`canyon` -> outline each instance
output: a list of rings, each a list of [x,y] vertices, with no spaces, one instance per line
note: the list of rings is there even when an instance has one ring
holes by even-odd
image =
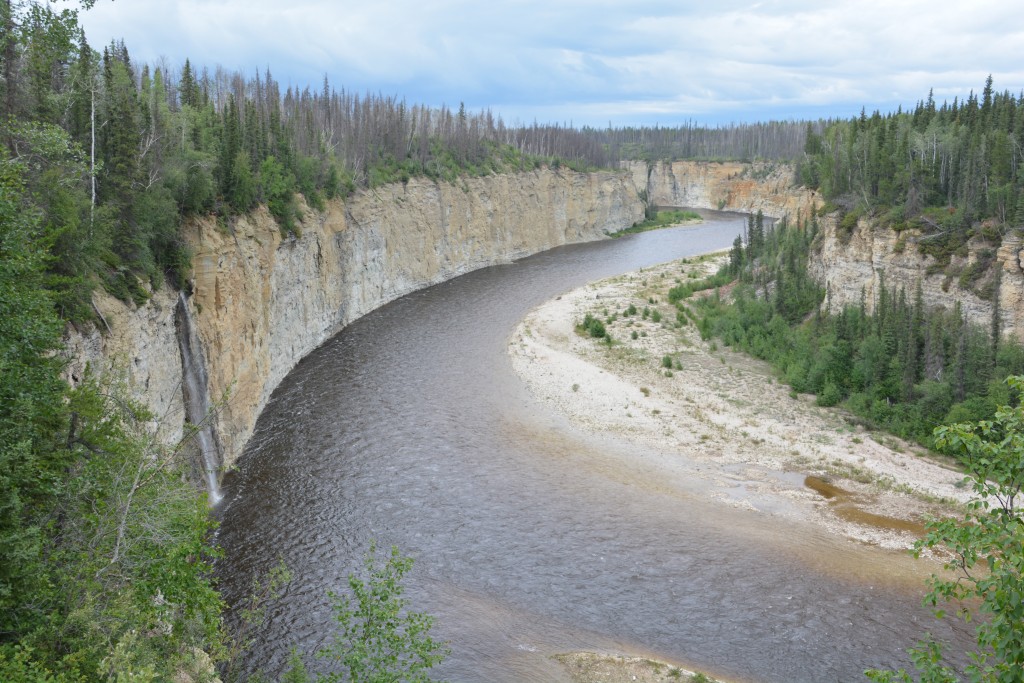
[[[155,417],[151,427],[163,443],[179,441],[200,419],[212,433],[217,462],[197,465],[197,469],[228,468],[238,459],[257,419],[276,386],[302,358],[353,320],[399,297],[481,267],[503,263],[567,243],[599,239],[643,218],[643,206],[628,174],[612,172],[581,173],[547,168],[527,173],[463,179],[456,185],[420,179],[360,191],[345,201],[332,202],[323,213],[302,205],[303,219],[294,234],[284,235],[265,208],[223,224],[212,217],[196,219],[183,227],[194,256],[190,296],[164,287],[143,306],[131,306],[100,292],[93,298],[100,325],[84,330],[69,328],[65,337],[69,382],[80,382],[88,372],[121,373],[130,394],[148,405]],[[205,420],[195,415],[195,404],[212,408]],[[189,374],[202,378],[204,386],[190,391]]]
[[[654,205],[765,213],[773,217],[806,218],[824,202],[815,192],[792,185],[793,170],[785,164],[729,162],[636,162],[625,163],[623,170],[582,173],[563,168],[463,179],[454,184],[418,179],[363,190],[318,212],[303,204],[297,231],[284,236],[265,207],[227,222],[209,216],[193,220],[183,228],[193,253],[193,274],[188,295],[166,288],[154,292],[146,304],[135,307],[98,292],[93,301],[100,323],[87,329],[69,328],[65,336],[69,382],[81,381],[88,371],[121,374],[130,394],[148,405],[155,416],[151,428],[164,443],[175,443],[199,425],[195,459],[210,488],[216,488],[218,472],[236,463],[274,389],[301,359],[352,321],[401,296],[479,268],[508,262],[561,245],[601,239],[642,219],[646,201]],[[898,245],[899,235],[862,220],[850,236],[837,235],[836,220],[824,217],[811,271],[829,289],[828,306],[871,301],[883,279],[888,287],[912,289],[921,281],[926,302],[949,306],[958,300],[969,318],[984,325],[992,316],[992,304],[941,272],[928,275],[929,258]],[[1006,237],[993,262],[1003,271],[999,296],[1004,331],[1020,337],[1024,319],[1024,278],[1019,237]],[[972,249],[960,265],[983,257],[981,246]]]

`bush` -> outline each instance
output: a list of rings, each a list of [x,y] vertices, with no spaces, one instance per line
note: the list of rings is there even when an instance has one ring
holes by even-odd
[[[283,235],[295,230],[298,211],[294,196],[296,185],[295,177],[283,167],[272,155],[266,159],[261,166],[260,175],[260,182],[261,194],[271,213],[279,223]]]
[[[825,407],[831,407],[836,405],[842,400],[842,396],[840,390],[835,384],[830,382],[826,385],[822,391],[817,397],[816,402],[818,406]]]
[[[934,429],[935,445],[956,457],[964,467],[976,497],[966,507],[963,519],[949,518],[929,521],[926,536],[914,544],[915,557],[929,549],[942,548],[947,559],[944,569],[955,574],[932,575],[925,603],[932,607],[936,618],[944,618],[947,606],[966,622],[976,621],[975,634],[977,649],[969,654],[970,662],[962,672],[965,680],[994,683],[1020,681],[1024,660],[1024,585],[1024,564],[1020,550],[1024,542],[1024,531],[1019,512],[1020,483],[1024,478],[1024,464],[1019,455],[1024,436],[1024,409],[1002,405],[991,420],[961,423]],[[960,681],[961,675],[943,662],[942,645],[928,636],[909,652],[922,681]],[[907,671],[866,671],[871,681],[908,683],[914,679]],[[1021,389],[1024,378],[1012,377],[1007,380],[1014,389]],[[975,619],[974,614],[979,612],[984,618]]]
[[[607,336],[605,325],[598,319],[587,313],[581,326],[583,332],[594,338],[602,338]]]
[[[445,643],[434,640],[429,634],[434,618],[424,613],[409,611],[402,581],[413,565],[412,558],[402,556],[397,547],[392,546],[390,555],[383,563],[377,558],[376,545],[372,544],[365,558],[363,576],[349,573],[348,582],[351,595],[330,593],[339,630],[332,645],[318,652],[320,657],[340,664],[344,672],[332,672],[317,679],[326,683],[339,683],[343,681],[389,682],[400,681],[419,683],[430,681],[427,671],[445,658],[450,651]],[[298,669],[293,657],[292,670]]]
[[[841,239],[848,239],[856,227],[861,214],[859,211],[855,210],[847,213],[843,216],[838,225],[838,232]]]

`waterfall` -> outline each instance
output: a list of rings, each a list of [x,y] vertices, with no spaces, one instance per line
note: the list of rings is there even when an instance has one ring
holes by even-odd
[[[182,389],[187,421],[198,428],[194,436],[199,449],[200,461],[211,505],[216,505],[222,498],[219,481],[220,457],[218,443],[212,428],[208,391],[208,381],[201,346],[194,329],[186,298],[183,292],[179,297],[175,312],[175,323],[182,364]]]

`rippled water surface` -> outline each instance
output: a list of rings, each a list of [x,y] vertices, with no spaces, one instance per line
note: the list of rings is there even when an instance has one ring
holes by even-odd
[[[253,579],[283,558],[295,578],[259,630],[248,666],[277,676],[292,644],[309,653],[330,641],[332,620],[325,592],[341,588],[373,538],[385,547],[394,544],[416,559],[407,594],[416,608],[436,615],[435,635],[451,642],[452,654],[436,674],[451,681],[566,681],[549,654],[581,649],[641,653],[744,681],[860,681],[867,666],[907,664],[900,653],[928,627],[940,637],[947,634],[920,606],[922,571],[906,558],[830,537],[812,528],[777,524],[771,518],[707,502],[689,468],[678,454],[650,453],[582,434],[532,399],[512,370],[504,349],[514,327],[531,308],[587,281],[730,245],[743,226],[742,215],[710,213],[704,226],[645,233],[617,240],[560,248],[505,266],[484,269],[400,299],[355,322],[300,363],[275,392],[236,471],[226,477],[220,540],[226,555],[217,568],[229,603],[246,594]]]

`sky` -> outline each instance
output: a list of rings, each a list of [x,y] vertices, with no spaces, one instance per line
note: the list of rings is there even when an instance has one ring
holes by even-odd
[[[571,123],[577,126],[676,125],[690,121],[708,125],[857,115],[863,108],[885,112],[913,106],[932,89],[938,102],[980,91],[991,73],[996,91],[1024,91],[1024,3],[1019,0],[766,0],[762,2],[675,0],[166,0],[100,0],[79,17],[94,48],[123,38],[135,62],[164,63],[179,71],[187,56],[194,66],[220,67],[250,75],[269,70],[280,84],[320,89],[325,75],[333,88],[398,96],[411,104],[489,109],[508,123]]]

